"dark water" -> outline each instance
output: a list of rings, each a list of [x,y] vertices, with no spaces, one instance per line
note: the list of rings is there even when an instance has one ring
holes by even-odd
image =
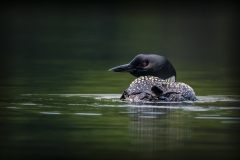
[[[200,5],[186,6],[182,8],[177,5],[164,6],[144,5],[136,7],[136,5],[55,5],[20,5],[9,4],[1,6],[1,38],[2,42],[0,64],[0,160],[11,159],[239,159],[240,131],[240,107],[239,76],[238,39],[239,21],[237,15],[238,8],[233,4],[215,4],[211,6]],[[183,82],[190,85],[194,90],[199,101],[192,103],[129,104],[118,100],[121,94],[135,78],[129,74],[113,73],[106,70],[118,65],[127,63],[138,53],[153,53],[166,56],[172,63],[177,71],[177,81]]]
[[[1,156],[4,159],[12,158],[23,159],[43,159],[41,158],[73,159],[158,159],[162,158],[173,159],[194,158],[192,159],[235,159],[239,158],[239,128],[240,118],[239,114],[240,110],[240,96],[213,95],[209,96],[198,96],[199,101],[195,103],[186,102],[182,103],[170,103],[134,105],[119,101],[120,94],[23,94],[10,99],[6,99],[1,102]]]

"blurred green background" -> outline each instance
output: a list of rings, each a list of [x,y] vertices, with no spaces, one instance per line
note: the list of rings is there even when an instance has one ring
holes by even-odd
[[[237,35],[239,28],[238,6],[233,3],[219,3],[205,4],[201,3],[185,4],[141,4],[129,3],[103,4],[99,3],[89,4],[53,4],[22,4],[6,3],[1,6],[1,54],[0,65],[1,79],[0,88],[2,96],[31,93],[46,94],[60,93],[65,94],[106,93],[120,93],[127,88],[134,77],[129,74],[108,72],[107,70],[115,66],[130,62],[138,53],[151,53],[163,55],[171,61],[177,71],[177,80],[188,84],[193,87],[197,95],[220,94],[239,94],[239,61],[238,57],[239,51],[239,39]]]

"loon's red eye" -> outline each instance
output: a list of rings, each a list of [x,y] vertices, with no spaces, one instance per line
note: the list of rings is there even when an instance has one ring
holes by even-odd
[[[148,61],[143,61],[142,65],[144,66],[142,67],[146,67],[148,65]]]

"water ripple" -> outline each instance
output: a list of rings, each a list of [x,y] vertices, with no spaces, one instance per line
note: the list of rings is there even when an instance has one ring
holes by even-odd
[[[164,112],[140,112],[143,114],[158,114],[156,115],[163,114],[167,114]]]
[[[95,113],[74,113],[77,115],[90,116],[99,116],[103,114]]]
[[[56,115],[60,114],[62,113],[56,112],[41,112],[39,113],[43,114]]]
[[[139,118],[149,118],[147,119],[158,118],[155,116],[139,116]]]
[[[239,117],[203,117],[197,116],[199,117],[195,117],[193,118],[200,119],[240,119]]]

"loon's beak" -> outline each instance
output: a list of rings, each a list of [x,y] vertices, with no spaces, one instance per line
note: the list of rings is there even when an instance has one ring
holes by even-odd
[[[120,72],[130,72],[134,70],[134,68],[133,68],[128,64],[123,64],[125,65],[121,65],[110,69],[107,71]]]

